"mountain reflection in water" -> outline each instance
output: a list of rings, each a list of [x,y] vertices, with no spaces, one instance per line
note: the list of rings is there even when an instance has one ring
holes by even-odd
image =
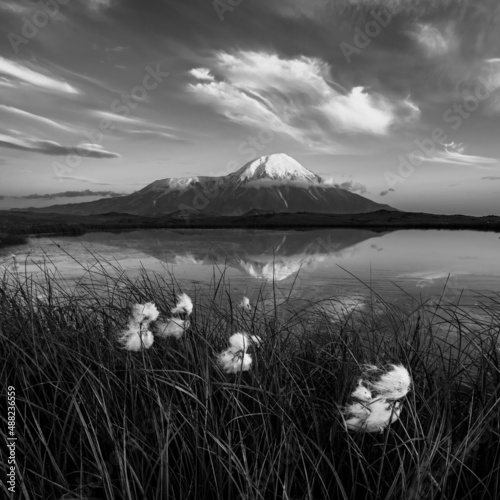
[[[89,233],[80,237],[33,238],[27,246],[9,249],[5,256],[16,253],[23,272],[35,273],[45,266],[56,268],[62,280],[78,280],[87,269],[103,266],[112,269],[111,263],[131,275],[138,274],[142,266],[149,272],[171,272],[178,281],[186,284],[211,282],[215,273],[224,273],[224,278],[230,280],[231,286],[246,294],[273,280],[285,293],[293,286],[293,294],[315,301],[333,296],[344,297],[347,304],[365,302],[363,298],[378,293],[386,299],[395,300],[407,294],[419,298],[436,300],[444,294],[446,301],[474,301],[473,291],[500,291],[500,271],[499,267],[500,241],[497,234],[468,231],[436,231],[410,230],[383,232],[355,229],[287,230],[248,230],[220,229],[202,230],[187,229],[183,230],[145,230],[116,233]]]
[[[188,265],[207,266],[228,266],[254,278],[265,280],[283,281],[292,276],[302,269],[314,268],[328,257],[344,255],[361,242],[385,234],[367,230],[345,229],[333,229],[328,231],[273,231],[251,230],[204,230],[164,231],[144,231],[115,234],[106,234],[105,239],[100,233],[90,233],[77,239],[83,243],[88,244],[103,242],[107,245],[130,249],[131,253],[139,251],[155,258],[162,262],[176,266]]]

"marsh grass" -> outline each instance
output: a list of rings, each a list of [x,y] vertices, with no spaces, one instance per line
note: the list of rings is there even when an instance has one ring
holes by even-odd
[[[417,300],[399,308],[377,296],[376,306],[366,311],[346,311],[333,317],[330,306],[336,301],[296,301],[276,285],[262,288],[250,312],[236,307],[241,297],[233,295],[223,269],[215,269],[211,285],[186,288],[195,305],[190,328],[181,339],[156,340],[150,350],[133,353],[120,348],[115,335],[125,326],[132,304],[153,301],[166,319],[181,287],[173,276],[143,273],[135,278],[128,277],[115,263],[97,263],[71,291],[60,276],[46,271],[37,279],[20,274],[0,277],[0,325],[1,381],[16,388],[17,494],[21,499],[159,499],[388,499],[500,499],[500,363],[498,345],[500,330],[500,296],[484,297],[481,317],[457,305],[437,306]],[[410,370],[414,382],[399,420],[381,434],[346,432],[341,409],[356,384],[362,363],[382,364],[399,361]],[[252,351],[254,362],[250,372],[227,374],[215,363],[216,355],[227,346],[227,338],[237,330],[261,337],[263,343]],[[6,436],[6,417],[2,416],[2,441]]]

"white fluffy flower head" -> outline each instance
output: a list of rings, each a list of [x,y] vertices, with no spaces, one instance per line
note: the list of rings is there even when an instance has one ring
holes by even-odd
[[[163,338],[172,337],[179,339],[190,326],[190,320],[183,320],[179,318],[169,318],[166,323],[156,323],[156,329],[157,335]]]
[[[217,357],[217,361],[221,366],[226,373],[237,373],[242,371],[246,371],[250,370],[252,363],[252,358],[249,354],[244,351],[235,348],[231,347],[220,353]]]
[[[246,352],[249,346],[249,339],[247,334],[245,333],[234,333],[229,339],[229,343],[231,347],[232,348],[236,351],[240,350]]]
[[[356,431],[377,432],[382,432],[385,428],[398,419],[402,409],[400,402],[391,403],[384,399],[380,398],[366,404],[360,403],[356,403],[345,408],[345,415],[351,415],[350,419],[346,420],[346,425],[348,429]]]
[[[344,407],[343,414],[347,418],[346,425],[349,430],[372,432],[381,432],[389,425],[398,419],[402,409],[400,401],[395,401],[404,397],[409,392],[411,385],[411,378],[408,371],[404,366],[392,364],[389,370],[384,371],[375,366],[369,365],[364,366],[365,379],[359,379],[356,388],[350,396],[356,401]]]
[[[248,297],[244,296],[242,300],[239,304],[238,306],[243,309],[247,310],[251,310],[251,308],[250,301]]]
[[[369,387],[379,395],[385,399],[394,400],[404,397],[409,392],[411,384],[411,378],[407,369],[401,365],[395,365],[393,364],[391,369],[385,373],[376,381],[372,382],[368,382]]]
[[[183,293],[178,295],[177,296],[177,302],[175,307],[171,309],[172,314],[184,313],[190,316],[193,310],[193,304],[191,298],[187,294]]]
[[[217,356],[217,361],[227,373],[236,373],[242,371],[247,371],[251,368],[252,360],[252,356],[246,352],[251,344],[258,345],[260,342],[260,338],[256,336],[250,336],[246,333],[242,332],[237,332],[230,337],[229,340],[230,347]]]
[[[131,322],[126,330],[122,331],[119,340],[123,345],[124,348],[131,351],[140,351],[144,349],[149,349],[153,345],[154,339],[152,332],[147,328],[141,328]]]
[[[149,302],[144,304],[135,304],[132,308],[132,317],[135,322],[140,323],[145,322],[150,323],[156,321],[159,315],[159,312],[156,307],[154,303]]]
[[[364,385],[363,386],[363,381],[364,380],[360,379],[358,381],[358,385],[355,390],[351,395],[352,398],[363,401],[371,401],[372,399],[372,394],[370,390]]]
[[[123,344],[125,349],[133,351],[139,351],[143,349],[148,349],[153,345],[154,339],[152,332],[149,329],[149,325],[158,318],[159,312],[153,302],[149,302],[145,304],[135,304],[132,308],[131,316],[126,329],[121,332],[118,341]]]

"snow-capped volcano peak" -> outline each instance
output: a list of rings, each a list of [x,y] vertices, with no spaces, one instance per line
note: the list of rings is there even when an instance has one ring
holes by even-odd
[[[309,170],[304,167],[294,159],[285,154],[274,154],[263,156],[248,163],[238,170],[232,176],[242,181],[249,181],[262,179],[303,181],[314,182],[321,182],[321,178]]]

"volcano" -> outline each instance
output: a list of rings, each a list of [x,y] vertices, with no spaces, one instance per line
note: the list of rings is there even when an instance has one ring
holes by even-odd
[[[39,212],[46,212],[85,215],[114,212],[153,216],[183,212],[227,216],[239,216],[254,211],[262,213],[295,213],[300,212],[338,214],[349,214],[373,212],[380,210],[396,210],[389,206],[377,203],[360,195],[327,183],[320,177],[286,154],[271,154],[251,161],[238,170],[227,175],[218,177],[201,176],[158,180],[138,191],[129,195],[76,204],[56,205],[35,210]]]

